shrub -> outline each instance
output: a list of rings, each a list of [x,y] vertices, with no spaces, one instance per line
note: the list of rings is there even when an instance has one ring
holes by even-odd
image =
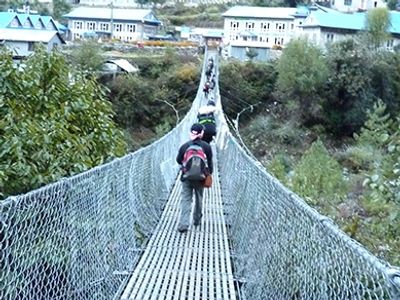
[[[114,157],[123,155],[126,150],[123,134],[116,126],[112,119],[113,113],[111,105],[105,98],[105,93],[95,80],[86,77],[81,74],[74,74],[69,65],[61,54],[55,51],[49,54],[40,48],[20,66],[15,66],[12,60],[12,53],[0,53],[0,81],[3,85],[0,89],[0,134],[2,142],[0,144],[0,193],[4,196],[25,192],[61,178],[78,173],[103,163]]]
[[[325,201],[336,201],[343,198],[347,192],[347,186],[343,176],[341,168],[337,161],[332,158],[323,144],[319,139],[311,145],[311,146],[305,153],[298,164],[294,167],[294,173],[291,184],[295,192],[304,197],[312,204],[323,206]]]

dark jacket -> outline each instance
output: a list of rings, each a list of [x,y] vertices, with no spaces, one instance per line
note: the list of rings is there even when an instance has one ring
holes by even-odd
[[[198,123],[202,124],[204,127],[204,134],[202,140],[207,142],[208,144],[212,141],[214,136],[216,136],[216,124],[214,114],[213,112],[206,114],[198,114],[197,119],[198,119]]]
[[[195,144],[201,146],[207,158],[207,160],[208,170],[211,175],[213,172],[213,157],[212,150],[210,145],[204,141],[200,139],[196,139],[196,140],[187,142],[180,147],[176,160],[178,164],[182,165],[182,160],[183,162],[184,155],[187,149],[190,145]]]

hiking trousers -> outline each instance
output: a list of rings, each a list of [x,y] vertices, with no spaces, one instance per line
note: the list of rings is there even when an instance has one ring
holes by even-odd
[[[194,204],[193,221],[194,224],[199,224],[202,216],[202,201],[204,188],[202,182],[203,181],[192,181],[186,180],[182,182],[181,200],[180,207],[181,209],[179,221],[179,227],[189,227],[190,223],[190,217],[192,206],[193,195],[194,193],[195,200]]]

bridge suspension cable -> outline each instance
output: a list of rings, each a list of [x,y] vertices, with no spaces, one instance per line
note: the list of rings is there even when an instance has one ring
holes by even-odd
[[[131,296],[135,288],[134,274],[150,277],[156,268],[146,269],[141,261],[152,246],[151,238],[160,235],[168,242],[168,230],[161,227],[164,216],[175,209],[169,200],[178,198],[180,184],[175,184],[178,170],[175,158],[178,147],[186,141],[190,126],[195,121],[198,109],[203,101],[202,86],[205,79],[203,75],[192,109],[177,126],[165,136],[151,145],[106,164],[23,195],[8,198],[0,203],[0,299],[10,300],[29,299],[119,299],[125,295]],[[194,279],[175,283],[186,292],[176,299],[213,299],[206,297],[208,283],[231,292],[236,281],[235,294],[227,291],[227,299],[234,297],[251,300],[278,299],[400,299],[400,270],[378,259],[336,227],[331,220],[319,214],[274,178],[256,161],[246,153],[229,131],[222,110],[217,79],[215,94],[218,110],[218,136],[214,147],[218,156],[219,180],[209,196],[210,219],[204,221],[203,230],[217,224],[226,235],[220,240],[204,240],[204,231],[194,230],[186,239],[176,233],[172,236],[182,248],[187,249],[186,258],[191,253],[208,252],[208,262],[212,259],[220,260],[216,250],[230,251],[231,257],[218,266],[221,272],[210,271],[206,266],[199,273],[189,267],[188,273],[175,272],[176,278]],[[169,296],[177,291],[176,286],[162,292]],[[153,281],[154,287],[163,285],[162,281]],[[167,253],[167,248],[159,247],[159,253]],[[152,296],[152,291],[145,291],[149,300]],[[217,284],[215,280],[224,276],[224,280]],[[205,286],[197,282],[208,280]],[[170,276],[177,269],[169,269]],[[230,274],[229,264],[235,272]],[[186,259],[185,266],[192,266]],[[203,267],[211,264],[198,263]],[[193,296],[186,291],[193,291]]]

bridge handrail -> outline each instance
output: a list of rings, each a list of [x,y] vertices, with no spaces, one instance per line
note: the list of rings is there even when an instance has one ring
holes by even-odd
[[[223,113],[218,115],[218,126],[219,134],[217,142],[220,164],[222,195],[226,207],[234,253],[233,258],[238,279],[242,285],[241,291],[244,299],[260,300],[267,299],[400,299],[400,270],[370,253],[366,248],[339,229],[332,219],[322,215],[282,184],[265,169],[262,164],[250,156],[231,133]],[[219,96],[219,83],[216,87]]]

